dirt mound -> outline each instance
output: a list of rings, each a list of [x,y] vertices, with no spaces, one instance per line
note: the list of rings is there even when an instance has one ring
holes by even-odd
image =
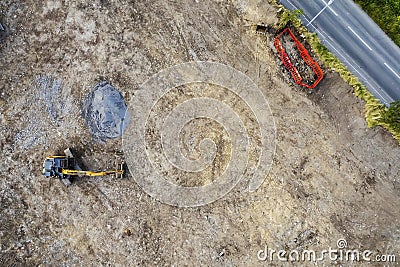
[[[85,98],[82,109],[82,114],[88,126],[91,133],[95,139],[102,140],[116,138],[120,137],[129,122],[129,118],[127,110],[127,106],[120,92],[108,82],[104,81],[97,84],[91,93]]]

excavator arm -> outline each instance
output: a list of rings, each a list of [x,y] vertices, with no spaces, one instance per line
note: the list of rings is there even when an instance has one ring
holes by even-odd
[[[65,156],[50,156],[46,158],[43,164],[43,172],[42,172],[45,177],[56,177],[60,178],[63,183],[68,186],[71,184],[70,177],[73,176],[103,176],[112,174],[116,174],[122,178],[123,173],[124,175],[123,165],[118,163],[116,169],[112,170],[104,171],[86,171],[82,170],[76,163],[75,159],[69,149],[64,150]]]
[[[122,170],[116,170],[104,171],[96,172],[90,171],[76,170],[62,169],[62,173],[66,175],[71,175],[78,176],[76,175],[93,176],[103,176],[111,174],[121,174],[121,175],[125,172]]]

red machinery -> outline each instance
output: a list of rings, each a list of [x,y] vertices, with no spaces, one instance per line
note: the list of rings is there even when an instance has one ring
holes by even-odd
[[[274,45],[279,55],[281,60],[286,68],[290,73],[292,77],[296,83],[307,88],[312,89],[316,87],[318,83],[322,80],[324,75],[322,70],[316,61],[315,62],[309,54],[306,48],[300,43],[292,32],[289,28],[285,28],[282,32],[277,35],[274,40]],[[303,79],[296,67],[293,65],[292,61],[289,56],[286,52],[280,40],[280,37],[287,32],[291,38],[295,43],[295,45],[300,54],[300,55],[303,60],[313,71],[316,75],[316,79],[311,85],[303,82]]]

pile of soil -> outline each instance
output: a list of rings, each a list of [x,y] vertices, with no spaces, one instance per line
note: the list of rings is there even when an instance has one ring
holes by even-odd
[[[127,111],[127,106],[121,93],[107,81],[104,81],[97,84],[91,93],[85,98],[82,109],[82,114],[88,126],[90,131],[94,138],[103,141],[107,139],[117,138],[120,137],[127,126],[129,122],[129,114]]]

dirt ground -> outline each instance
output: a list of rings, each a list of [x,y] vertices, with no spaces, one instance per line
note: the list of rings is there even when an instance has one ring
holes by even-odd
[[[296,250],[313,249],[317,251],[336,247],[337,239],[345,239],[350,249],[371,250],[374,254],[395,254],[400,262],[400,148],[391,135],[381,128],[368,129],[363,118],[364,103],[353,95],[351,87],[343,82],[337,74],[329,70],[315,93],[310,95],[290,86],[271,47],[272,37],[254,33],[251,26],[261,22],[271,25],[277,21],[277,10],[266,1],[124,1],[120,0],[22,1],[1,0],[0,5],[0,21],[8,28],[9,36],[0,45],[0,266],[16,265],[27,266],[91,266],[95,265],[122,266],[241,266],[283,265],[277,259],[273,263],[258,261],[257,252],[267,246],[274,249]],[[40,174],[44,157],[62,152],[67,146],[74,149],[84,168],[91,169],[112,168],[116,159],[123,158],[120,138],[101,143],[94,141],[81,115],[82,101],[99,81],[107,80],[120,90],[128,103],[139,86],[155,73],[180,63],[197,60],[220,62],[240,70],[251,78],[267,98],[274,117],[277,131],[274,163],[263,185],[254,193],[243,193],[237,188],[221,199],[208,205],[195,208],[178,208],[161,203],[148,195],[136,184],[131,174],[124,177],[78,178],[72,186],[66,187],[57,179],[47,180]]]

